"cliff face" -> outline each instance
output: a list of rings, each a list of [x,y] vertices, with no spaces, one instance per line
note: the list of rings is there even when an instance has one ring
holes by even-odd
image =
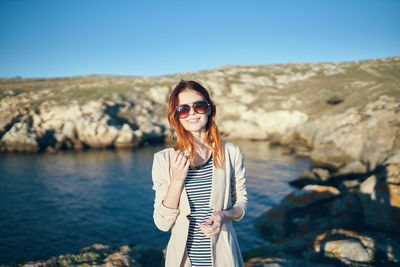
[[[217,105],[217,120],[221,133],[228,138],[275,139],[293,129],[300,129],[299,125],[307,125],[307,129],[313,128],[311,122],[318,124],[322,117],[326,124],[336,124],[345,117],[350,124],[356,124],[375,114],[360,114],[367,104],[379,100],[375,108],[390,102],[393,112],[397,112],[400,93],[400,57],[340,63],[290,64],[250,66],[229,66],[207,71],[155,77],[138,77],[94,76],[49,79],[0,79],[0,129],[1,147],[2,151],[17,150],[39,150],[50,149],[131,145],[166,137],[168,126],[165,116],[167,99],[171,89],[181,78],[200,81],[209,89]],[[398,125],[396,120],[391,120],[390,125]],[[349,116],[360,116],[350,121]]]

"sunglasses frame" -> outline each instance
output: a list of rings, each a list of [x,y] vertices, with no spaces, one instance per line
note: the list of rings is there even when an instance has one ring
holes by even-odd
[[[195,102],[191,105],[187,104],[179,105],[176,107],[176,113],[175,113],[177,118],[182,119],[188,117],[190,113],[190,111],[193,107],[194,112],[197,114],[203,114],[207,113],[208,109],[211,105],[210,103],[209,103],[205,100],[200,100]],[[196,103],[200,103],[198,102],[203,102],[207,103],[207,108],[205,112],[203,113],[198,112],[195,107]],[[183,117],[180,117],[179,114],[178,108],[183,106],[187,106],[189,107],[189,111],[187,115]]]

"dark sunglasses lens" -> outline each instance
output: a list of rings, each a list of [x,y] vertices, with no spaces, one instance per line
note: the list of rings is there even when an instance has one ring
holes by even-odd
[[[208,104],[206,101],[200,101],[195,103],[194,102],[193,106],[196,112],[202,114],[206,113],[207,112]]]
[[[188,105],[180,105],[182,106],[178,106],[177,111],[177,115],[179,118],[183,118],[188,116],[190,112],[190,106]]]

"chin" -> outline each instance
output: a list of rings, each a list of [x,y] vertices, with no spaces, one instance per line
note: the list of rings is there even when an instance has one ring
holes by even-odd
[[[190,132],[198,132],[205,131],[205,126],[187,125],[189,126],[184,127],[185,129],[186,130]]]

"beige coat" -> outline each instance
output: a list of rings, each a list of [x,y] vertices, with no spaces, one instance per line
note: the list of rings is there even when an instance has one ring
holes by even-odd
[[[156,226],[163,231],[169,231],[171,228],[171,235],[166,252],[166,258],[165,267],[191,266],[186,250],[186,245],[189,226],[189,221],[187,217],[190,213],[190,207],[185,188],[183,188],[178,209],[172,209],[165,207],[162,203],[166,195],[171,178],[170,159],[173,152],[173,148],[169,148],[156,153],[154,157],[152,172],[153,188],[155,191],[154,212],[153,216]],[[247,203],[247,196],[245,184],[245,170],[243,162],[243,157],[238,146],[224,141],[222,145],[224,160],[224,164],[223,168],[219,168],[213,167],[212,186],[210,202],[210,207],[215,211],[219,211],[229,209],[235,206],[241,207],[245,214]],[[220,233],[211,239],[212,245],[212,252],[213,266],[218,267],[229,267],[244,266],[235,231],[231,222],[223,223]],[[243,216],[237,220],[241,220]]]

